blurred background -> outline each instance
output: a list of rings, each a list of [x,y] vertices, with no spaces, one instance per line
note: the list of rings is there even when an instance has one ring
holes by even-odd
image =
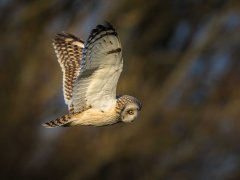
[[[148,1],[142,0],[75,0],[70,1],[62,0],[48,0],[28,1],[0,0],[0,69],[1,95],[0,157],[1,161],[0,174],[0,179],[63,179],[67,180],[90,179],[155,179],[184,180],[188,179],[203,180],[216,180],[240,179],[240,34],[240,1],[236,0],[152,0]],[[132,124],[119,124],[100,128],[89,127],[46,129],[42,127],[41,123],[57,118],[67,112],[67,107],[64,103],[62,92],[62,73],[58,63],[51,43],[55,34],[64,31],[74,34],[86,40],[91,29],[105,20],[111,22],[119,34],[123,46],[124,68],[118,84],[118,94],[129,94],[137,97],[143,102],[143,107],[140,117]]]

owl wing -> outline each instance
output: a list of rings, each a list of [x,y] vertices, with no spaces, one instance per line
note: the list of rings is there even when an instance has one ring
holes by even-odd
[[[120,42],[116,32],[113,27],[109,24],[105,25],[107,26],[99,25],[94,29],[93,29],[87,41],[83,50],[83,57],[81,62],[80,75],[74,84],[73,91],[73,101],[74,112],[78,112],[90,107],[98,108],[102,110],[106,110],[114,105],[116,101],[116,88],[119,77],[122,71],[123,64],[122,55],[122,50]]]
[[[80,60],[82,57],[82,50],[84,46],[84,42],[78,38],[73,35],[66,33],[61,33],[56,35],[55,39],[53,40],[53,44],[58,60],[63,72],[63,86],[64,98],[65,102],[68,106],[70,111],[72,111],[72,97],[73,85],[75,81],[79,75],[80,71]]]

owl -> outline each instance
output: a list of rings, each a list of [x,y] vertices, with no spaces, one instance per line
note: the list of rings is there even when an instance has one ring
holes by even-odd
[[[51,128],[62,126],[64,127],[71,126],[89,125],[98,126],[102,126],[114,124],[120,122],[132,122],[138,115],[141,110],[142,106],[141,102],[137,98],[127,95],[116,96],[116,91],[117,83],[123,68],[122,48],[117,33],[111,24],[107,23],[104,25],[97,25],[95,29],[92,30],[85,44],[81,39],[71,34],[65,33],[57,34],[53,41],[53,45],[60,65],[63,73],[63,90],[65,103],[68,107],[69,113],[49,122],[42,124],[46,127]]]

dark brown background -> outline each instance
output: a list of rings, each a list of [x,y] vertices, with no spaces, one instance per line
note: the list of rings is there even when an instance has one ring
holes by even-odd
[[[124,0],[120,1],[94,0],[71,1],[57,0],[26,1],[2,0],[0,4],[0,74],[1,90],[0,97],[1,101],[0,152],[0,179],[133,179],[178,179],[210,180],[240,179],[240,61],[240,2],[236,0],[147,0]],[[56,33],[63,31],[76,34],[86,40],[91,29],[105,20],[111,22],[118,31],[123,46],[124,68],[118,86],[118,94],[129,94],[137,97],[143,102],[143,109],[140,116],[134,123],[117,125],[99,128],[91,127],[47,129],[41,128],[41,123],[51,120],[67,112],[67,108],[64,103],[62,93],[62,75],[51,44],[52,39]]]

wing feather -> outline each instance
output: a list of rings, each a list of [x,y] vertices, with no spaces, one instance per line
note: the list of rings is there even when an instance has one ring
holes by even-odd
[[[83,50],[83,58],[82,56],[80,75],[74,84],[73,91],[73,101],[74,111],[76,112],[80,111],[84,108],[90,106],[104,110],[111,108],[116,102],[116,88],[119,77],[121,73],[123,64],[122,55],[122,51],[120,42],[116,32],[112,26],[109,24],[106,26],[98,25],[91,33],[87,41]]]
[[[75,81],[79,75],[80,71],[80,60],[82,57],[82,50],[84,46],[84,45],[83,41],[73,35],[66,33],[59,33],[61,34],[57,34],[53,42],[53,44],[56,54],[58,58],[58,61],[62,69],[63,73],[63,89],[65,102],[68,106],[70,111],[72,111],[73,106],[72,105],[72,96],[73,86]]]

